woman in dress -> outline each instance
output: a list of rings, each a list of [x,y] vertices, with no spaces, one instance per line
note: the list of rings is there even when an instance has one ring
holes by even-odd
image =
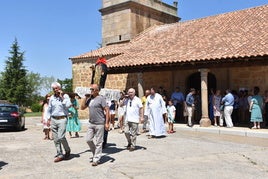
[[[253,122],[254,126],[253,125],[252,129],[260,129],[260,122],[263,122],[262,113],[263,100],[261,96],[259,95],[259,91],[260,91],[259,87],[255,86],[253,91],[254,95],[252,97],[249,110],[251,113],[250,121]]]
[[[75,132],[75,137],[79,137],[79,135],[78,133],[81,129],[81,124],[79,119],[78,118],[78,113],[79,105],[77,99],[75,97],[75,93],[70,93],[69,95],[71,99],[72,105],[68,110],[69,113],[68,120],[66,128],[66,132],[67,130],[69,133],[70,139],[72,136],[72,132]]]
[[[48,140],[53,138],[52,137],[51,127],[47,125],[47,122],[46,118],[47,120],[46,114],[47,116],[48,103],[51,95],[49,94],[48,93],[45,97],[44,101],[43,99],[42,110],[42,118],[41,122],[43,125],[43,131],[45,135],[44,140]]]
[[[221,91],[219,90],[217,90],[215,95],[213,97],[213,108],[214,112],[213,110],[214,114],[214,126],[218,126],[218,122],[220,119],[221,113],[220,109],[221,101],[222,96],[221,98]]]
[[[121,93],[120,91],[120,96],[118,108],[118,117],[120,130],[119,133],[123,133],[124,131],[124,122],[125,110],[125,106],[124,102],[126,98],[125,94],[126,94],[123,90]]]
[[[249,111],[251,112],[251,116],[250,121],[253,122],[254,126],[253,125],[252,129],[260,129],[260,122],[264,121],[263,120],[262,117],[262,113],[259,105],[257,100],[254,98],[252,98]]]

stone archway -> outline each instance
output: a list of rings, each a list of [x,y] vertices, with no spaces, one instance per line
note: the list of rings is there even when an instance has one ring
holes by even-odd
[[[209,126],[211,125],[211,121],[209,119],[209,114],[211,114],[211,111],[208,111],[209,107],[209,99],[210,89],[216,89],[217,87],[217,83],[216,78],[214,74],[208,72],[208,70],[204,69],[192,74],[188,77],[187,82],[187,90],[189,90],[191,88],[195,88],[197,91],[195,101],[196,99],[196,104],[195,108],[196,108],[194,115],[194,123],[198,124],[199,123],[203,125],[201,126]],[[201,84],[206,85],[201,87]],[[188,91],[185,93],[187,94],[189,92]]]
[[[201,82],[201,76],[200,72],[197,72],[192,74],[188,77],[186,86],[187,88],[186,87],[187,92],[190,88],[194,88],[199,91],[201,90],[201,85],[200,80]],[[208,73],[208,89],[215,89],[213,90],[217,89],[217,81],[215,75],[211,73]]]

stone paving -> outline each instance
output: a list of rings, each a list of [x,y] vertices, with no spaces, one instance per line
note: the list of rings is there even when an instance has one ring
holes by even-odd
[[[103,154],[102,163],[96,167],[91,166],[89,159],[92,155],[85,141],[84,137],[86,133],[86,122],[82,121],[83,127],[79,138],[67,138],[72,150],[70,159],[57,163],[52,162],[56,153],[53,141],[43,140],[42,127],[38,118],[27,118],[26,130],[21,132],[7,131],[0,131],[0,179],[27,178],[48,178],[52,179],[71,178],[117,178],[122,179],[127,178],[131,179],[148,178],[156,179],[167,178],[245,178],[268,178],[268,129],[252,130],[245,128],[219,128],[215,127],[203,128],[196,125],[192,129],[182,124],[175,124],[176,133],[170,134],[163,138],[154,139],[150,139],[144,134],[139,135],[137,139],[137,150],[130,152],[126,149],[126,140],[124,134],[119,134],[117,130],[110,131],[108,139],[108,147],[103,150]]]

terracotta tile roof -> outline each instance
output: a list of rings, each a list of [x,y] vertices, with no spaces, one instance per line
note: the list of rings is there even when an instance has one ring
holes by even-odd
[[[115,44],[106,46],[83,54],[69,58],[72,60],[81,59],[85,59],[99,57],[100,55],[107,56],[114,56],[122,54],[128,46],[122,43],[123,44]]]
[[[117,68],[130,67],[148,65],[155,66],[153,65],[170,64],[188,62],[204,62],[235,58],[261,56],[267,56],[268,52],[268,5],[262,6],[234,12],[183,22],[158,26],[149,29],[139,35],[128,44],[129,49],[124,49],[124,53],[108,60],[108,66],[110,69]]]

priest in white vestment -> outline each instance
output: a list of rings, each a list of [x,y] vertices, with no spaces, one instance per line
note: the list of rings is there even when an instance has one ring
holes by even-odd
[[[145,111],[145,115],[147,115],[149,120],[149,138],[154,137],[165,136],[166,134],[166,130],[164,121],[165,121],[164,117],[166,114],[167,113],[166,106],[165,102],[160,94],[156,93],[154,89],[152,87],[151,90],[151,94],[147,97]]]

